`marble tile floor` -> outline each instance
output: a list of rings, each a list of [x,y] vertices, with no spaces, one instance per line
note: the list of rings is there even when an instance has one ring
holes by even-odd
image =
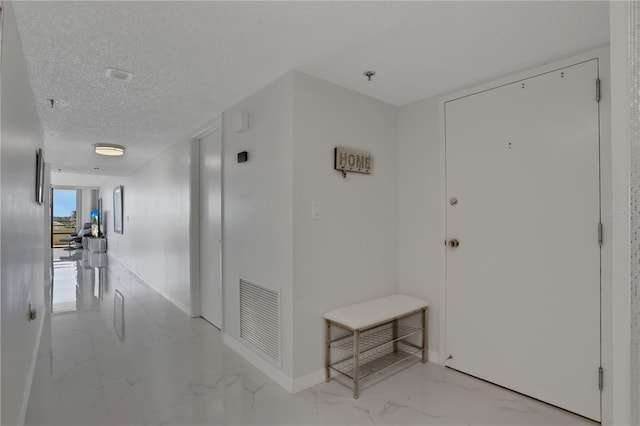
[[[373,385],[365,386],[358,400],[352,400],[350,389],[336,381],[320,384],[293,396],[222,344],[220,332],[202,319],[190,318],[136,278],[110,257],[108,267],[96,267],[79,252],[71,260],[68,252],[56,250],[54,254],[55,274],[52,303],[58,310],[46,318],[26,420],[26,425],[591,425],[595,423],[553,407],[432,363],[414,365]],[[114,290],[124,294],[124,336],[114,329]],[[76,294],[75,304],[69,301],[72,288]]]

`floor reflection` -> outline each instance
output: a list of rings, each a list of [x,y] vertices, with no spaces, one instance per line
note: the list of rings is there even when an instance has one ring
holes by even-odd
[[[52,314],[85,310],[97,309],[102,299],[107,282],[106,277],[107,253],[92,253],[87,250],[70,250],[57,248],[53,250],[53,279],[51,295],[51,310]]]
[[[125,341],[125,326],[124,297],[121,292],[115,289],[114,298],[114,328],[118,337],[121,341]]]

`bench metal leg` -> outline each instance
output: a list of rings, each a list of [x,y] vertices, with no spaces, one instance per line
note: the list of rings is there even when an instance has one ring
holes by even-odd
[[[326,336],[325,359],[325,382],[330,382],[331,377],[330,376],[331,354],[331,324],[329,320],[325,320],[326,326]]]
[[[397,343],[398,335],[398,321],[397,319],[393,321],[392,328],[392,339],[394,340],[393,345],[393,352],[396,353],[398,352],[398,341]]]
[[[426,309],[422,309],[421,315],[423,332],[422,333],[422,358],[421,362],[426,363],[428,359],[428,330],[427,326],[428,326],[426,314],[428,308],[424,308]]]
[[[359,349],[360,331],[355,329],[354,333],[353,356],[353,398],[358,400],[359,396]]]

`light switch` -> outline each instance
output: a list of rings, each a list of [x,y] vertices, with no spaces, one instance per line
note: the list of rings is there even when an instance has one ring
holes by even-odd
[[[321,217],[321,202],[317,200],[313,200],[311,205],[312,209],[312,220],[319,220]]]

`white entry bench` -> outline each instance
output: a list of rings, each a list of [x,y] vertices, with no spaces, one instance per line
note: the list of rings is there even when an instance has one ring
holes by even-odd
[[[353,380],[353,399],[359,398],[359,380],[369,375],[395,365],[420,353],[422,363],[427,362],[427,319],[428,303],[421,299],[399,294],[384,297],[335,309],[324,314],[326,329],[325,381],[331,381],[331,369]],[[421,319],[421,327],[413,327],[398,323],[402,319],[419,315]],[[332,350],[347,351],[348,355],[344,355],[337,360],[332,360]],[[332,326],[344,330],[341,336],[332,338]],[[422,344],[416,345],[408,340],[413,336],[420,338]]]

